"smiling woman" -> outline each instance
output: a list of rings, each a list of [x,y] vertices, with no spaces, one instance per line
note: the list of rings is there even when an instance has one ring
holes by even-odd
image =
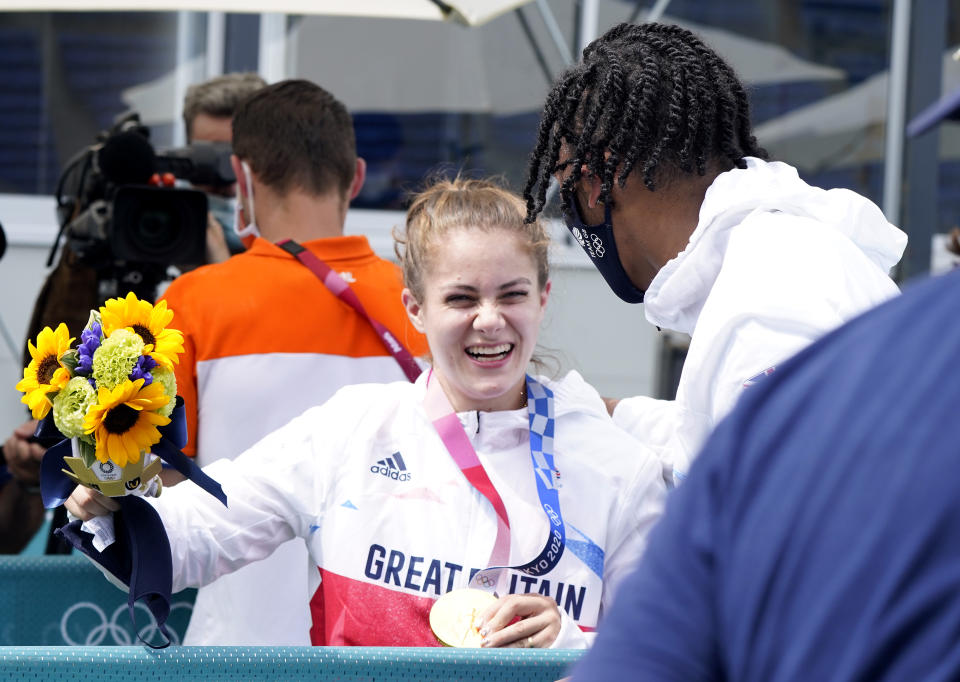
[[[441,642],[486,647],[585,647],[619,581],[641,556],[649,529],[660,515],[665,491],[657,457],[614,426],[599,395],[575,371],[558,380],[526,374],[550,292],[546,235],[540,223],[525,223],[525,206],[517,196],[489,181],[458,179],[438,182],[414,198],[398,248],[405,275],[404,303],[411,320],[427,337],[434,365],[414,382],[347,386],[322,406],[312,408],[235,459],[217,460],[205,470],[220,482],[232,503],[229,511],[210,504],[188,486],[175,486],[151,502],[162,518],[172,545],[174,589],[206,583],[266,556],[287,539],[301,537],[318,569],[311,569],[311,641],[316,645],[434,646]],[[81,488],[66,505],[83,519],[107,512],[111,502]]]
[[[517,409],[525,404],[524,376],[535,348],[550,289],[547,258],[548,238],[540,222],[524,223],[524,205],[509,192],[487,181],[457,179],[438,183],[419,196],[409,210],[402,263],[407,287],[402,298],[415,327],[427,336],[433,356],[434,373],[456,411]]]

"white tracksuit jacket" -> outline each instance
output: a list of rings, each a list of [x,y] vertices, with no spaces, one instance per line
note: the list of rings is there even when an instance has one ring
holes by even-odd
[[[174,590],[206,584],[224,574],[269,555],[281,543],[299,536],[307,546],[311,563],[304,566],[313,588],[313,644],[436,646],[427,621],[430,606],[441,593],[467,585],[472,570],[486,567],[496,534],[495,511],[459,471],[421,407],[426,374],[417,381],[344,387],[327,404],[312,408],[235,459],[217,461],[204,469],[222,484],[229,499],[229,510],[189,482],[166,490],[154,502],[169,533],[173,558]],[[509,591],[547,594],[560,604],[564,624],[554,647],[585,647],[603,609],[608,606],[614,586],[635,563],[645,545],[647,533],[661,512],[665,492],[658,458],[614,425],[596,391],[573,371],[559,382],[541,380],[555,392],[555,461],[562,485],[559,496],[568,542],[558,565],[539,580],[511,571]],[[542,550],[548,535],[548,522],[538,500],[529,450],[527,409],[503,412],[459,414],[475,450],[505,503],[512,528],[510,565],[528,562]]]
[[[718,176],[706,192],[697,225],[684,251],[666,264],[654,278],[644,297],[646,319],[656,326],[692,335],[675,402],[639,396],[619,402],[613,420],[660,454],[668,480],[674,471],[681,479],[713,427],[731,410],[745,386],[831,329],[899,293],[887,271],[899,261],[907,242],[906,234],[887,222],[877,205],[847,189],[822,190],[805,184],[790,165],[747,157],[747,169],[735,169]]]

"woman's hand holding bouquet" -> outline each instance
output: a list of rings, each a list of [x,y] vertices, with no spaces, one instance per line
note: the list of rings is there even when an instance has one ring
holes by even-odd
[[[130,616],[135,599],[145,599],[164,635],[171,585],[169,543],[158,514],[141,497],[159,495],[162,487],[159,475],[164,462],[227,504],[223,490],[179,450],[187,440],[182,403],[177,397],[173,368],[184,346],[181,332],[170,327],[174,314],[163,301],[153,305],[129,293],[126,297],[107,300],[98,310],[92,311],[77,345],[62,322],[55,330],[46,326],[28,347],[32,358],[16,387],[35,418],[40,420],[36,435],[43,443],[51,443],[41,462],[41,495],[47,509],[64,503],[78,483],[112,499],[98,498],[106,510],[119,512],[124,522],[115,529],[112,515],[73,522],[55,531],[80,551],[91,557],[105,572],[129,588]]]

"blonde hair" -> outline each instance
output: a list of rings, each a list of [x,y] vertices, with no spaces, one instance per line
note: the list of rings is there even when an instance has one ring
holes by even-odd
[[[453,230],[467,228],[487,231],[502,229],[515,233],[525,245],[536,265],[538,285],[541,290],[546,286],[549,276],[548,252],[549,237],[541,221],[526,222],[526,206],[522,199],[493,179],[469,179],[458,176],[453,179],[440,179],[415,195],[407,213],[405,229],[402,233],[394,232],[395,251],[401,264],[405,285],[417,300],[423,302],[423,274],[430,265],[430,256],[434,246]]]

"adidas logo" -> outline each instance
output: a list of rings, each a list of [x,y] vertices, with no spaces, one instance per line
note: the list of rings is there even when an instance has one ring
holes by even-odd
[[[407,469],[399,450],[388,457],[380,460],[370,467],[370,472],[379,474],[396,481],[409,481],[411,478],[411,474]]]

